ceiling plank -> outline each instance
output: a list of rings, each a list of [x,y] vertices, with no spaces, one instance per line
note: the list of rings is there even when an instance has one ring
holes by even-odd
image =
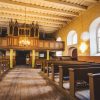
[[[34,16],[42,17],[45,18],[54,20],[65,21],[70,21],[72,20],[66,17],[55,15],[48,14],[44,14],[40,12],[41,13],[36,13],[32,11],[27,10],[26,13],[27,14]],[[9,7],[9,8],[5,6],[6,7],[0,7],[0,10],[4,11],[8,11],[16,13],[16,12],[20,13],[24,13],[25,15],[25,10],[19,10],[15,8],[12,10],[13,9]]]
[[[66,24],[67,23],[64,23],[52,21],[47,20],[47,21],[42,19],[42,21],[41,19],[31,18],[28,16],[26,16],[26,20],[24,16],[18,15],[13,14],[9,13],[0,12],[0,17],[8,18],[18,20],[23,20],[25,24],[25,21],[27,23],[29,21],[34,22],[32,21],[40,23],[41,22],[41,23],[50,24],[58,25],[62,26]]]
[[[50,12],[54,12],[59,14],[60,13],[62,15],[68,16],[67,15],[72,16],[76,16],[80,15],[75,13],[62,10],[51,8],[40,6],[27,3],[20,2],[9,0],[0,0],[0,2],[8,4],[12,5],[10,4],[15,5],[16,5],[25,7],[26,5],[26,7],[38,9],[43,11]]]
[[[86,2],[95,3],[99,2],[99,0],[85,0]]]
[[[26,14],[27,18],[29,15],[29,18],[38,19],[40,19],[53,22],[57,22],[58,24],[58,22],[63,24],[64,23],[67,21],[71,21],[71,19],[63,19],[65,20],[61,19],[63,20],[59,19],[61,20],[54,18],[56,19],[50,18],[46,18],[42,16],[43,17],[39,16],[35,15],[35,16],[31,14]],[[3,11],[3,13],[7,13],[13,15],[11,14],[19,15],[25,17],[25,13],[22,11],[23,12],[19,12],[21,11],[17,12],[13,10],[9,10],[1,8],[0,9],[1,14]]]
[[[57,4],[68,7],[75,9],[82,10],[86,10],[87,8],[88,7],[77,4],[66,2],[65,2],[58,0],[44,0],[47,1]]]

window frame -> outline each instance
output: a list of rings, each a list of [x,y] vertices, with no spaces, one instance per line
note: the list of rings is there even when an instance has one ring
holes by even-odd
[[[72,30],[68,32],[67,37],[67,46],[77,45],[78,44],[78,36],[76,31],[74,30]],[[76,36],[77,38],[76,37],[77,42],[75,44],[74,41],[74,36]]]
[[[96,30],[96,36],[97,48],[97,53],[100,53],[100,48],[99,47],[100,43],[99,42],[100,36],[97,35],[99,34],[98,31],[100,28],[100,24],[99,24]]]

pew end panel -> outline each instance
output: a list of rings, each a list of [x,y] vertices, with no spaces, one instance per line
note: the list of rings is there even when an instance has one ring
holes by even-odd
[[[92,74],[93,73],[88,73],[89,77],[89,81],[90,95],[90,99],[93,100],[100,100],[100,73]]]
[[[70,93],[72,97],[76,97],[75,96],[79,97],[80,93],[81,94],[85,97],[83,98],[90,98],[89,91],[89,85],[88,87],[89,83],[88,80],[89,82],[88,73],[99,73],[100,71],[100,67],[89,67],[87,68],[69,68],[70,82]],[[82,93],[85,93],[85,95],[83,94]]]

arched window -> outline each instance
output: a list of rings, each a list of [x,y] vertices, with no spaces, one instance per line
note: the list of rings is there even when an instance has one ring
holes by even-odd
[[[74,38],[72,40],[72,44],[77,44],[77,34],[75,33],[72,38]]]
[[[93,56],[100,56],[100,17],[99,17],[93,21],[90,25],[89,31],[90,35],[90,55]]]
[[[56,51],[56,56],[62,56],[62,51]],[[58,37],[56,41],[62,41],[61,37]]]
[[[68,33],[67,40],[67,45],[73,45],[77,44],[77,35],[76,31],[71,31]]]
[[[100,23],[97,28],[97,52],[100,53]]]

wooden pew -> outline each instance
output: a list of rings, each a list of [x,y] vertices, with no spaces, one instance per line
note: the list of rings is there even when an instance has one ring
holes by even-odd
[[[35,62],[35,68],[41,68],[42,64],[42,60],[40,59],[36,59]]]
[[[0,77],[3,72],[2,69],[2,60],[0,58]]]
[[[73,58],[70,56],[56,56],[51,59],[49,60],[57,60],[55,61],[59,60],[64,61],[65,60],[66,61],[73,60]],[[77,60],[78,59],[76,59],[76,60]],[[74,59],[74,60],[75,60],[75,59]]]
[[[59,62],[61,60],[44,60],[43,62],[42,69],[43,67],[43,71],[45,74],[46,72],[49,77],[49,73],[51,69],[51,65],[56,62],[58,61]]]
[[[68,81],[69,72],[68,68],[75,68],[82,67],[80,68],[86,67],[84,68],[91,67],[100,67],[100,63],[94,63],[80,62],[76,62],[72,64],[67,64],[64,66],[59,66],[59,83],[60,87],[63,87],[63,82],[64,78],[66,81],[66,77]]]
[[[59,57],[54,57],[54,58],[49,60],[45,60],[43,63],[42,69],[44,69],[41,71],[45,70],[43,71],[48,73],[47,74],[49,77],[49,72],[51,72],[51,64],[57,63],[58,62],[63,63],[61,62],[71,61],[75,61],[75,59],[74,59],[70,56],[63,56]]]
[[[82,84],[86,82],[85,86],[88,82],[89,84],[88,73],[99,73],[100,71],[100,67],[89,67],[87,68],[69,68],[69,74],[70,80],[69,78],[70,84],[70,94],[72,97],[76,97],[75,96],[83,100],[84,99],[88,100],[87,99],[89,98],[89,94],[86,98],[85,94],[87,93],[88,95],[88,92],[86,91],[90,91],[89,90],[86,85],[86,88],[82,87],[78,88],[77,86],[78,84]],[[79,95],[82,94],[82,96]],[[86,93],[82,93],[85,92],[86,92]]]
[[[35,68],[41,68],[42,64],[42,63],[41,59],[35,59]]]
[[[0,80],[1,80],[3,76],[9,69],[10,68],[9,59],[4,58],[0,60]]]
[[[72,64],[73,65],[74,63],[77,63],[78,62],[79,64],[82,63],[84,64],[87,63],[87,62],[84,61],[70,61],[70,60],[69,61],[66,61],[64,60],[63,62],[62,60],[45,60],[43,65],[44,67],[43,67],[43,72],[48,74],[47,75],[49,77],[50,72],[52,72],[52,74],[51,74],[52,76],[51,77],[52,80],[54,81],[54,76],[55,76],[55,74],[59,73],[59,65],[64,66],[68,65],[68,64]],[[73,64],[72,63],[73,63]],[[68,67],[68,66],[67,66]],[[68,70],[68,69],[67,70]]]
[[[85,68],[90,67],[90,64],[86,63],[80,63],[82,62],[78,63],[68,64],[65,66],[59,66],[59,86],[63,88],[63,81],[65,80],[69,81],[69,70],[67,69],[72,68]]]
[[[41,67],[43,72],[46,73],[47,71],[47,64],[48,66],[47,60],[43,60],[42,63],[42,67]]]
[[[89,73],[88,76],[89,74],[89,82],[90,96],[90,100],[100,100],[100,73],[96,73],[96,74]]]
[[[41,69],[42,72],[45,72],[45,68],[44,67],[46,63],[46,60],[44,59],[36,59],[35,62],[35,66],[39,65]]]
[[[53,63],[52,70],[52,80],[54,80],[55,73],[59,73],[59,66],[65,66],[67,69],[66,71],[68,72],[68,68],[74,66],[72,67],[79,65],[79,64],[83,64],[86,65],[90,63],[85,62],[71,61],[57,61],[59,62],[55,61],[53,62],[51,63]]]

